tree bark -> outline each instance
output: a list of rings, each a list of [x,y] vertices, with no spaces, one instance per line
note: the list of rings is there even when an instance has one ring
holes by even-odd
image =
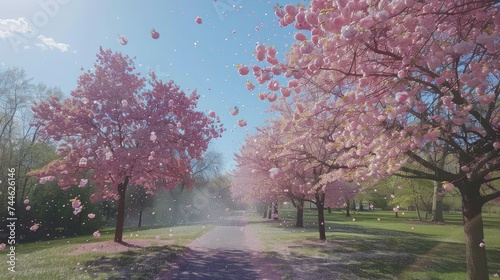
[[[472,280],[489,279],[486,251],[484,244],[484,237],[482,213],[482,207],[484,203],[479,192],[480,186],[467,185],[460,188],[462,197],[462,209],[466,251],[467,273],[467,279]]]
[[[140,228],[142,225],[142,218],[143,210],[141,207],[139,215],[138,227]]]
[[[123,238],[123,234],[125,215],[125,206],[126,190],[129,180],[127,176],[124,181],[118,185],[118,193],[119,197],[117,213],[117,217],[115,233],[114,241],[118,243],[123,243],[122,236]]]
[[[302,228],[303,226],[303,221],[304,205],[304,201],[302,200],[298,200],[296,204],[296,222],[295,227]]]
[[[274,220],[278,220],[279,218],[278,214],[279,214],[278,206],[278,202],[273,202],[272,207],[272,217]]]
[[[417,216],[420,222],[422,222],[422,220],[419,209],[418,198],[416,198],[414,199],[415,203],[415,204]]]
[[[273,207],[272,209],[272,204],[268,204],[267,206],[268,210],[268,214],[267,218],[270,219],[272,219],[272,211]]]
[[[324,214],[324,201],[325,195],[326,194],[322,193],[316,195],[316,203],[318,214],[318,228],[320,239],[321,240],[326,240],[326,232]]]
[[[351,217],[349,207],[350,209],[350,200],[348,199],[346,199],[346,217]]]
[[[444,222],[443,209],[443,200],[442,191],[443,193],[442,183],[438,181],[434,181],[434,192],[433,197],[432,214],[433,214],[432,218],[432,222]]]

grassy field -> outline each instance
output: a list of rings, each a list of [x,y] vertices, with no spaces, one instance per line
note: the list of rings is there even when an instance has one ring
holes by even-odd
[[[326,213],[327,242],[320,242],[317,230],[316,210],[305,210],[305,228],[294,228],[294,210],[280,210],[280,221],[263,219],[257,215],[249,215],[249,226],[262,242],[266,251],[265,255],[273,259],[267,264],[282,272],[275,278],[289,280],[318,279],[414,279],[465,279],[465,252],[462,223],[460,214],[445,214],[446,223],[440,225],[419,221],[413,212],[400,213],[397,219],[393,212],[379,211],[355,213],[350,219],[340,212]],[[124,234],[124,240],[128,242],[150,240],[150,245],[138,249],[121,252],[77,251],[85,246],[112,243],[114,233],[112,229],[102,230],[100,239],[86,236],[23,244],[16,247],[16,273],[7,273],[6,252],[0,256],[0,279],[153,279],[155,275],[178,255],[186,249],[186,245],[213,227],[209,225],[192,225],[166,228],[127,229]],[[500,216],[485,214],[485,241],[491,278],[495,279],[494,274],[500,273],[500,239],[497,238],[500,227]]]
[[[427,222],[420,222],[414,212],[400,212],[398,219],[393,212],[378,211],[354,213],[350,219],[340,212],[326,213],[327,242],[320,242],[317,227],[316,210],[306,210],[305,215],[305,228],[294,228],[294,210],[281,210],[279,222],[270,222],[256,216],[252,218],[251,225],[263,242],[268,254],[275,258],[279,269],[285,274],[284,279],[437,279],[465,279],[465,249],[462,222],[460,214],[445,214],[445,223],[440,225]],[[500,240],[497,233],[500,228],[500,216],[485,214],[484,218],[485,222],[485,239],[490,275],[493,280],[500,271]]]
[[[209,225],[194,225],[163,228],[126,229],[124,233],[124,242],[142,241],[152,245],[134,250],[129,250],[122,252],[77,252],[82,246],[89,245],[109,244],[114,239],[114,230],[101,230],[101,237],[97,238],[86,236],[23,244],[16,246],[16,272],[12,273],[7,271],[6,255],[8,250],[2,251],[0,266],[0,279],[55,279],[153,279],[167,262],[171,262],[177,254],[182,253],[186,245],[213,227]]]

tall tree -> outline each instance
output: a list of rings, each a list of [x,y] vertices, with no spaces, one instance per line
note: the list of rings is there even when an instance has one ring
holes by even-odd
[[[276,13],[282,26],[293,24],[299,31],[295,36],[298,42],[292,46],[285,62],[281,64],[269,47],[257,45],[256,56],[259,61],[265,60],[272,65],[266,68],[252,67],[259,83],[276,80],[274,76],[282,74],[291,79],[286,86],[273,85],[269,90],[280,90],[287,95],[301,87],[301,82],[319,79],[331,89],[328,94],[337,94],[343,98],[333,106],[345,107],[345,135],[336,138],[340,143],[357,143],[357,151],[368,150],[373,158],[369,164],[349,174],[341,174],[343,170],[329,174],[330,181],[345,175],[360,178],[402,172],[405,176],[445,182],[445,189],[455,186],[461,192],[468,279],[489,279],[483,229],[482,206],[487,202],[500,196],[500,192],[489,183],[498,179],[492,173],[500,168],[500,134],[498,125],[499,65],[500,42],[497,35],[500,28],[499,6],[497,1],[413,1],[340,1],[314,0],[308,5],[276,7]],[[429,144],[437,141],[445,143],[449,154],[455,158],[459,168],[450,170],[426,159],[421,151],[429,148]],[[420,168],[402,167],[401,157],[403,153]],[[350,161],[358,160],[354,155]]]
[[[84,185],[87,179],[92,180],[97,190],[92,196],[92,200],[113,199],[118,200],[117,222],[114,242],[122,242],[123,228],[125,213],[125,197],[128,184],[140,186],[152,193],[160,189],[171,189],[181,183],[190,186],[194,183],[190,177],[192,159],[199,158],[206,149],[210,140],[220,136],[223,130],[218,117],[212,117],[195,110],[199,96],[194,90],[188,97],[173,81],[163,82],[151,71],[148,80],[135,71],[133,60],[126,55],[101,48],[97,56],[97,61],[92,70],[88,70],[79,77],[77,88],[71,92],[71,97],[63,100],[53,97],[32,107],[37,121],[32,125],[39,128],[40,137],[44,140],[58,142],[58,158],[41,169],[31,173],[42,181],[56,180],[63,189],[73,185]]]
[[[29,123],[33,120],[30,108],[36,101],[44,98],[49,95],[62,95],[61,91],[56,88],[51,88],[41,83],[36,84],[28,77],[22,68],[15,67],[4,70],[0,70],[0,173],[7,174],[7,168],[15,168],[16,172],[16,201],[17,205],[21,205],[24,200],[32,195],[36,181],[26,175],[30,170],[39,168],[48,162],[53,156],[53,151],[52,147],[37,142],[37,132],[36,128],[30,127]],[[21,212],[21,226],[25,226],[24,221],[28,221],[30,218],[25,212]],[[0,214],[7,209],[0,209]],[[7,189],[1,191],[7,192]]]

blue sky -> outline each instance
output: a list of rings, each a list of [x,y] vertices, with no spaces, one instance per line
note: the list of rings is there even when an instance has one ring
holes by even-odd
[[[198,108],[203,111],[214,110],[220,115],[227,130],[222,137],[214,142],[210,149],[223,153],[227,170],[234,166],[233,155],[242,144],[246,134],[255,132],[254,127],[263,124],[266,117],[265,111],[269,106],[268,101],[260,101],[255,95],[261,91],[258,87],[252,92],[246,91],[245,82],[249,79],[254,82],[252,75],[240,77],[236,69],[238,64],[255,64],[252,53],[257,43],[274,45],[282,55],[293,41],[293,28],[280,28],[272,7],[277,3],[272,1],[242,0],[125,1],[69,0],[1,0],[0,5],[0,69],[16,66],[24,68],[29,76],[50,86],[59,86],[67,95],[75,86],[82,67],[89,70],[95,61],[95,56],[100,46],[124,53],[136,58],[136,68],[145,74],[152,68],[163,80],[173,79],[183,90],[196,88],[201,97]],[[118,33],[128,38],[128,45],[122,46],[117,42]],[[159,40],[153,40],[149,34],[152,27],[160,33]],[[240,112],[238,116],[231,116],[228,110],[238,105]],[[248,122],[248,126],[243,128],[235,126],[240,118]],[[194,22],[198,15],[203,19],[202,25]],[[284,4],[305,2],[298,0],[290,0]]]

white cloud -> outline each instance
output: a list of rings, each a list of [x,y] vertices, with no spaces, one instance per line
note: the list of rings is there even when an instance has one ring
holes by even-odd
[[[0,38],[6,38],[10,37],[14,35],[14,33],[21,33],[23,34],[30,33],[33,31],[30,25],[26,19],[21,17],[20,18],[14,19],[0,19]]]
[[[62,52],[64,52],[68,51],[69,47],[69,45],[67,44],[54,42],[56,41],[52,38],[46,37],[42,35],[40,35],[36,38],[40,41],[34,45],[41,48],[45,50],[46,49],[56,49]]]

